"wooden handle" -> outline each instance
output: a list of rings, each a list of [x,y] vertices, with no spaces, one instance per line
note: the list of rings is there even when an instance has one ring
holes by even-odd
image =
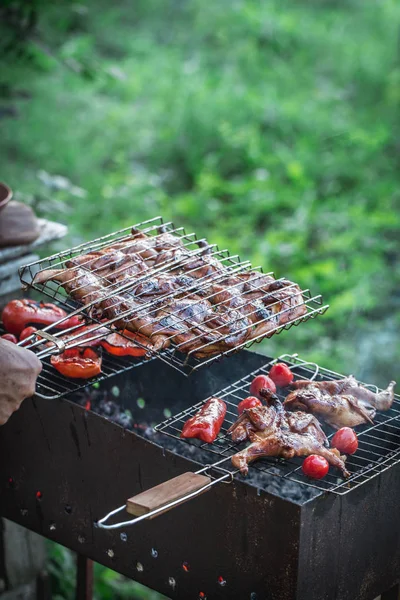
[[[211,479],[207,476],[190,472],[187,472],[141,493],[127,500],[126,509],[130,514],[137,516],[141,516],[181,498],[183,498],[179,504],[185,502],[184,496],[199,490],[203,487],[210,483]],[[167,509],[153,516],[152,518],[166,512],[171,509]],[[198,493],[200,494],[208,490],[209,488]]]

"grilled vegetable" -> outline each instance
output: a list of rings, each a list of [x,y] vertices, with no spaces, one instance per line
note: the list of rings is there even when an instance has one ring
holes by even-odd
[[[290,369],[286,364],[282,363],[277,363],[270,369],[269,376],[278,387],[285,387],[292,383],[294,376]]]
[[[354,454],[358,448],[358,439],[356,434],[353,429],[347,427],[343,427],[337,431],[333,437],[331,442],[331,446],[339,450],[341,454]]]
[[[267,389],[274,393],[276,392],[276,387],[274,382],[268,376],[264,375],[258,375],[252,382],[250,386],[250,394],[260,398],[260,390]]]
[[[70,378],[88,379],[100,374],[101,370],[102,359],[100,354],[91,348],[80,348],[76,348],[68,349],[60,355],[51,356],[51,363],[57,371],[58,371],[63,375]]]
[[[1,338],[6,340],[15,344],[17,344],[18,341],[16,336],[14,334],[6,333],[1,336]]]
[[[9,302],[5,307],[2,314],[2,319],[4,326],[8,333],[12,333],[18,336],[29,324],[47,326],[55,323],[59,320],[67,316],[67,314],[62,308],[51,303],[38,302],[31,299],[17,299]],[[78,316],[74,316],[60,323],[56,328],[65,329],[79,324],[80,320]]]
[[[244,410],[252,408],[259,406],[262,406],[262,402],[257,398],[254,396],[250,396],[242,400],[238,405],[238,412],[240,416],[242,414]]]
[[[24,340],[32,335],[37,332],[37,328],[32,326],[27,326],[29,327],[24,328],[20,334],[19,339],[19,341],[23,341]]]
[[[124,330],[123,333],[125,337],[116,333],[112,333],[100,342],[101,346],[108,352],[114,355],[121,356],[133,356],[138,357],[145,356],[153,347],[149,339],[137,333],[131,332],[128,330]],[[142,345],[140,346],[136,343],[137,342]],[[130,339],[126,339],[127,336]]]
[[[303,473],[307,476],[314,479],[321,479],[326,476],[329,470],[329,463],[324,457],[316,455],[309,455],[304,461],[302,467]]]
[[[203,407],[199,410],[197,414],[190,418],[184,425],[181,435],[182,438],[197,438],[208,443],[212,443],[216,438],[222,426],[226,414],[227,408],[226,404],[219,398],[213,397],[207,401]]]

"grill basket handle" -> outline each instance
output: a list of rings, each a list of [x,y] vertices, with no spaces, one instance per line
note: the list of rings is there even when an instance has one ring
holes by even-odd
[[[127,500],[126,505],[126,511],[134,516],[139,517],[160,509],[164,506],[174,503],[174,506],[158,512],[153,516],[149,516],[149,520],[157,516],[166,512],[172,508],[186,502],[188,496],[195,492],[199,495],[209,490],[208,484],[212,481],[208,476],[191,472],[187,472],[178,476],[145,491]]]
[[[127,500],[126,504],[112,511],[95,523],[97,527],[108,530],[121,528],[135,524],[143,520],[151,519],[189,500],[202,494],[218,483],[232,483],[234,474],[238,471],[231,472],[216,466],[220,463],[213,465],[208,465],[196,473],[188,472],[169,480],[135,496]],[[132,520],[119,522],[111,524],[108,523],[112,517],[126,511],[136,517]],[[209,476],[201,474],[211,468],[218,468],[226,473],[215,479]],[[224,462],[226,458],[220,462]]]

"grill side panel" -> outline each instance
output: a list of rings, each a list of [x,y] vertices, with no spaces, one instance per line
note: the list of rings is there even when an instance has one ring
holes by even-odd
[[[299,561],[298,600],[308,600],[320,598],[327,600],[362,600],[375,598],[398,582],[400,577],[400,520],[398,491],[400,487],[400,465],[398,464],[344,496],[324,495],[302,506]],[[327,581],[334,581],[335,585],[327,587]]]

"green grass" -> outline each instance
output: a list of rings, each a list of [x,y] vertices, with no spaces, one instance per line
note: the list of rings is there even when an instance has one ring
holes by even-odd
[[[114,3],[92,0],[78,4],[48,6],[39,22],[39,36],[46,52],[31,44],[35,67],[9,59],[0,72],[1,91],[0,107],[17,110],[17,118],[3,118],[0,145],[3,176],[19,197],[33,204],[39,213],[69,224],[69,239],[62,244],[74,244],[160,214],[259,265],[295,280],[323,296],[331,308],[325,316],[263,343],[260,348],[269,353],[297,352],[330,367],[383,385],[396,376],[400,353],[399,281],[400,173],[400,62],[398,40],[400,4],[397,0],[300,0],[287,1],[226,0],[210,3],[197,0],[144,0]]]

